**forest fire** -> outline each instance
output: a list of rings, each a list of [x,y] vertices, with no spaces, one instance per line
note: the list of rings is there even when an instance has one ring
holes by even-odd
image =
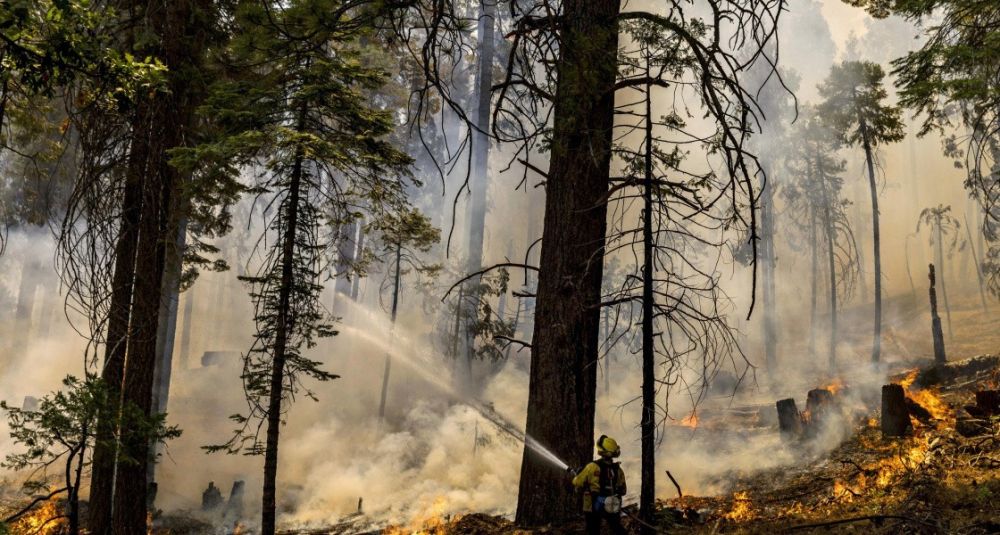
[[[919,369],[914,369],[908,373],[900,382],[907,396],[928,411],[935,420],[944,420],[948,418],[952,411],[945,402],[941,399],[940,394],[935,388],[921,389],[912,387],[919,373]]]
[[[433,504],[426,510],[413,517],[407,526],[391,526],[383,530],[383,535],[443,535],[447,533],[449,524],[460,519],[462,515],[448,515],[444,512],[447,506],[447,501],[442,495],[435,499]]]
[[[698,427],[699,421],[696,411],[692,413],[680,420],[679,425],[693,429]]]
[[[726,520],[737,522],[741,522],[753,519],[756,515],[753,509],[753,505],[748,493],[744,491],[740,491],[733,494],[733,502],[731,510],[723,515]]]
[[[54,535],[62,533],[66,526],[65,519],[60,512],[56,503],[50,500],[42,503],[39,507],[22,517],[16,522],[12,526],[14,533],[21,533],[43,535]]]

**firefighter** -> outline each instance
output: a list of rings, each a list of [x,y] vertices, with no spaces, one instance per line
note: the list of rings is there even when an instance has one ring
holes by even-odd
[[[626,493],[626,485],[625,476],[620,464],[613,460],[620,455],[620,448],[613,438],[603,435],[595,442],[599,458],[583,467],[575,476],[572,482],[575,487],[583,493],[582,505],[586,523],[586,534],[591,535],[599,535],[601,530],[602,520],[607,521],[613,532],[617,535],[626,533],[621,523],[622,498]]]

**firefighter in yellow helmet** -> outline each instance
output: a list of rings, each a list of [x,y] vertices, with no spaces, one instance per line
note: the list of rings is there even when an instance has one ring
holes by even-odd
[[[599,458],[587,464],[577,473],[572,482],[575,487],[583,493],[582,505],[586,523],[586,534],[591,535],[600,535],[602,521],[607,521],[613,532],[617,535],[626,533],[621,523],[621,515],[622,499],[627,490],[625,476],[620,464],[613,460],[620,455],[620,448],[613,438],[603,435],[596,442]]]

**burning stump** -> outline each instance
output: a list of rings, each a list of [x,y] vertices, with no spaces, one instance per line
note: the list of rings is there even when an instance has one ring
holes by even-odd
[[[898,384],[882,385],[881,429],[884,437],[899,437],[907,435],[912,428],[909,416],[910,412],[903,387]]]
[[[796,437],[800,435],[802,431],[802,421],[794,399],[789,397],[788,399],[778,400],[776,404],[779,426],[780,431],[783,437]]]

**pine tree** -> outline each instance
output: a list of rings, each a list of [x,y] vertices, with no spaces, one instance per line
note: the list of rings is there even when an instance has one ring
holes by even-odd
[[[217,84],[203,113],[220,119],[222,135],[192,152],[191,158],[260,168],[254,191],[275,209],[266,224],[272,239],[257,274],[241,278],[250,285],[257,331],[254,345],[244,357],[243,382],[251,412],[233,418],[240,425],[229,442],[208,449],[264,455],[264,474],[261,533],[273,535],[275,527],[280,426],[289,400],[299,392],[314,397],[304,383],[307,378],[326,382],[337,377],[305,354],[318,338],[336,334],[320,302],[320,275],[325,268],[328,244],[320,231],[354,219],[361,210],[376,221],[407,209],[404,191],[410,159],[384,140],[394,127],[391,112],[377,109],[366,95],[385,81],[385,73],[360,61],[358,41],[376,13],[366,7],[348,10],[350,3],[333,0],[303,0],[241,5],[234,17],[239,30],[230,50],[230,64],[242,66],[243,78]]]
[[[884,103],[888,95],[883,83],[885,73],[879,65],[868,62],[849,61],[834,66],[825,82],[819,88],[824,101],[820,106],[820,112],[848,145],[861,147],[864,151],[870,192],[871,196],[875,293],[872,362],[879,363],[881,354],[882,298],[881,238],[879,221],[878,186],[875,171],[875,152],[881,145],[900,141],[905,137],[900,108]]]

